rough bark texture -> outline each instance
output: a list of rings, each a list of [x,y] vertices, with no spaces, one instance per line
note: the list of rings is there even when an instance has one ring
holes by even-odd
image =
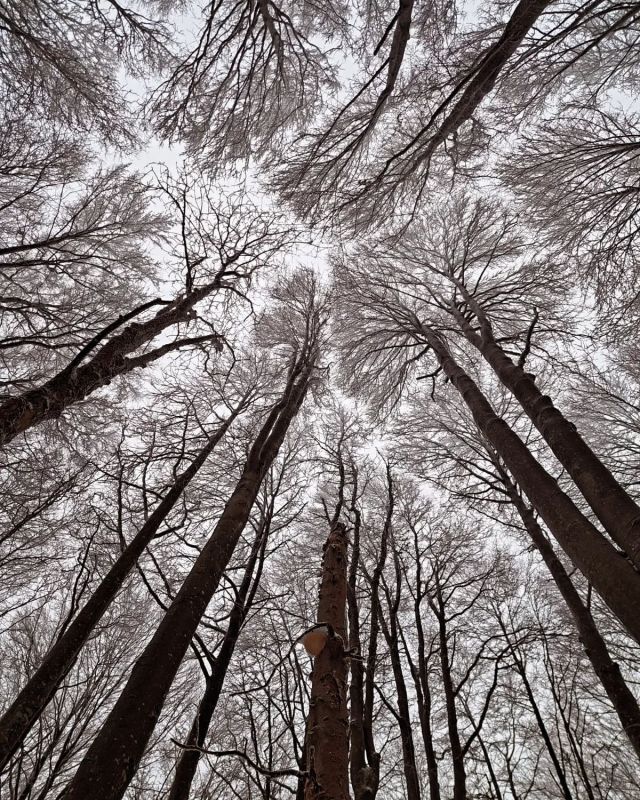
[[[628,560],[621,555],[589,521],[533,456],[515,432],[499,417],[473,380],[455,361],[441,338],[427,326],[422,326],[422,332],[436,355],[442,368],[469,408],[477,425],[491,443],[563,549],[635,639],[640,642],[640,618],[637,613],[640,603],[640,577]]]
[[[80,765],[76,774],[62,796],[67,800],[119,800],[123,795],[137,768],[162,709],[168,692],[200,621],[215,591],[248,519],[264,475],[276,456],[288,429],[304,398],[313,368],[314,354],[305,347],[292,366],[283,398],[270,413],[251,449],[239,480],[210,537],[150,641],[135,665],[128,681],[114,707]]]
[[[179,476],[147,521],[119,557],[85,605],[47,654],[42,663],[0,720],[0,765],[5,766],[55,692],[60,683],[73,665],[81,649],[121,588],[128,575],[188,485],[221,439],[235,417],[236,411],[217,431],[186,470]]]
[[[346,626],[347,574],[347,542],[345,526],[337,521],[332,527],[324,547],[322,575],[318,608],[318,622],[330,626],[330,633],[326,645],[314,661],[310,705],[307,723],[307,769],[308,775],[305,785],[304,800],[349,800],[348,758],[349,748],[348,730],[349,726],[346,693],[347,673],[348,669],[345,654],[347,637]]]
[[[141,310],[137,310],[109,326],[100,334],[94,338],[68,366],[41,386],[27,391],[21,395],[10,399],[0,405],[0,445],[8,443],[16,436],[42,421],[59,417],[67,407],[82,400],[97,389],[110,383],[115,377],[145,366],[176,347],[176,344],[166,345],[136,358],[126,357],[145,345],[166,329],[180,322],[188,320],[195,304],[218,288],[217,282],[212,282],[169,304],[148,321],[141,323],[132,322],[116,334],[87,361],[80,363],[109,333]],[[154,301],[141,308],[146,308],[159,302]]]
[[[640,568],[640,507],[619,483],[582,438],[575,427],[555,406],[550,397],[543,394],[535,383],[535,377],[518,364],[514,363],[495,340],[490,322],[480,307],[473,302],[473,308],[479,319],[481,326],[479,335],[467,322],[461,319],[461,326],[466,337],[477,348],[503,384],[512,392],[560,462],[568,472],[602,524],[613,540],[624,550],[636,567]]]

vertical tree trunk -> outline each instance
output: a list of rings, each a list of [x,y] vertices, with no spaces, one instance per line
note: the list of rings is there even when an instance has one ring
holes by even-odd
[[[440,650],[440,659],[447,717],[447,726],[452,758],[452,766],[454,782],[453,793],[453,800],[466,800],[467,796],[466,785],[466,772],[464,762],[464,755],[459,733],[454,684],[451,669],[445,606],[439,583],[436,587],[436,599],[432,606],[438,622],[438,631]],[[435,579],[439,580],[437,574]]]
[[[479,351],[503,384],[510,390],[573,480],[610,536],[627,554],[636,567],[640,568],[640,507],[618,482],[578,433],[575,425],[566,419],[556,407],[550,397],[543,394],[535,383],[535,377],[518,364],[514,363],[495,340],[490,321],[480,306],[466,295],[481,324],[479,335],[466,320],[458,316],[461,327],[466,337]]]
[[[38,668],[0,720],[0,768],[7,763],[53,695],[64,677],[72,667],[82,647],[118,593],[130,572],[188,485],[221,439],[239,412],[239,407],[211,437],[191,464],[177,479],[144,525],[118,558],[86,604],[78,613],[66,630],[49,651]]]
[[[495,412],[476,384],[453,358],[443,341],[430,327],[423,325],[421,330],[436,355],[440,365],[469,408],[477,425],[491,443],[573,563],[585,576],[635,639],[640,642],[640,616],[636,613],[640,606],[640,576],[631,565],[604,537],[590,522],[533,456],[515,432]]]
[[[273,461],[305,396],[315,360],[315,348],[307,344],[292,365],[283,397],[271,411],[251,449],[239,480],[220,517],[209,540],[203,549],[152,638],[135,664],[129,679],[119,698],[81,763],[75,776],[62,796],[67,800],[120,800],[136,770],[163,707],[165,699],[186,652],[245,526],[265,473]]]
[[[345,653],[347,639],[346,622],[347,578],[347,541],[345,525],[334,521],[324,547],[322,574],[317,617],[318,623],[329,626],[329,633],[325,646],[314,660],[309,714],[307,721],[307,767],[308,775],[305,785],[304,800],[349,800],[348,755],[349,751],[347,702],[346,698],[347,664]]]
[[[367,741],[373,743],[373,720],[365,716],[364,699],[364,681],[365,669],[362,657],[356,657],[351,662],[351,680],[349,689],[350,709],[350,740],[349,761],[351,784],[355,800],[375,800],[378,789],[380,756],[376,751],[368,752]],[[361,647],[359,613],[357,598],[357,578],[360,555],[360,541],[361,515],[355,504],[357,493],[357,484],[354,478],[354,497],[352,508],[355,518],[352,540],[352,553],[349,571],[348,588],[349,649],[357,656],[361,656]],[[373,672],[375,668],[375,653],[369,653],[367,664],[367,681],[373,681]]]

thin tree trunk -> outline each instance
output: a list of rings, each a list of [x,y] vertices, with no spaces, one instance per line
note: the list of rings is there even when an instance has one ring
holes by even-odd
[[[640,642],[640,617],[636,612],[640,606],[640,576],[633,567],[604,537],[589,521],[534,457],[519,437],[495,412],[476,384],[454,359],[441,338],[428,326],[422,325],[421,330],[442,368],[469,408],[477,425],[492,444],[570,559],[589,581],[635,639]]]
[[[264,476],[277,454],[288,429],[306,394],[315,359],[315,347],[307,343],[292,366],[284,395],[268,416],[250,451],[241,475],[210,537],[150,641],[137,661],[119,698],[81,763],[75,776],[62,796],[66,800],[119,800],[123,795],[137,768],[162,709],[167,695],[193,636],[226,568],[247,521]]]
[[[540,732],[552,762],[562,790],[565,800],[574,800],[568,784],[565,773],[562,767],[537,703],[530,683],[527,676],[525,667],[508,638],[507,638],[516,668],[522,680],[525,691],[533,712]],[[503,628],[506,635],[506,630]]]
[[[342,523],[334,521],[324,548],[322,573],[317,622],[328,626],[329,632],[325,646],[314,660],[310,705],[307,723],[307,777],[304,793],[304,800],[349,800],[349,784],[348,755],[349,751],[347,702],[346,698],[347,662],[345,655],[346,631],[347,571],[347,544],[346,529]]]
[[[131,359],[126,356],[145,345],[167,328],[188,319],[195,304],[220,287],[219,283],[214,281],[172,302],[150,319],[142,323],[132,322],[117,333],[87,361],[85,360],[108,335],[140,312],[160,302],[156,300],[147,303],[115,321],[92,339],[65,368],[39,387],[31,389],[16,397],[10,398],[0,405],[0,445],[8,443],[16,436],[42,421],[59,417],[68,406],[80,401],[99,388],[110,383],[113,378],[146,365],[177,346],[178,342],[159,348],[139,357]],[[217,340],[217,336],[207,336],[199,339]]]
[[[574,620],[575,625],[587,656],[618,716],[623,728],[639,758],[640,758],[640,708],[636,699],[623,678],[618,664],[613,660],[590,612],[580,596],[564,567],[534,516],[533,510],[525,505],[510,477],[503,473],[502,477],[512,502],[516,508],[530,537],[545,563]]]
[[[351,679],[349,691],[350,705],[350,738],[349,761],[351,783],[355,800],[375,800],[378,789],[380,756],[376,751],[368,752],[366,742],[373,741],[373,720],[365,716],[364,701],[364,665],[361,657],[355,657],[351,662]],[[353,500],[351,505],[355,519],[352,537],[352,550],[347,589],[349,629],[349,649],[353,654],[361,655],[361,646],[359,616],[357,597],[357,578],[360,555],[360,540],[361,518],[359,510],[356,506],[357,482],[354,476]],[[375,654],[370,653],[367,665],[367,679],[372,680],[375,667]]]
[[[464,753],[459,733],[454,684],[451,669],[444,603],[439,583],[436,588],[437,595],[432,607],[437,619],[440,651],[440,660],[447,718],[447,728],[451,750],[454,785],[453,790],[453,800],[467,800],[466,781],[466,772],[464,762]],[[440,580],[436,573],[436,580]]]
[[[254,544],[230,616],[226,633],[216,656],[211,659],[211,672],[206,678],[205,689],[185,744],[186,746],[179,757],[169,795],[169,800],[188,800],[193,782],[201,755],[199,748],[203,748],[225,679],[243,624],[253,604],[253,600],[260,581],[271,519],[265,519]],[[255,578],[253,574],[257,562],[258,567]]]
[[[190,465],[177,479],[137,534],[123,551],[88,601],[46,655],[41,664],[0,720],[0,768],[6,764],[52,697],[60,683],[72,667],[81,649],[108,608],[115,598],[138,559],[156,535],[158,530],[186,488],[228,429],[239,412],[239,406],[209,440]]]
[[[535,383],[535,377],[509,357],[495,339],[490,321],[480,306],[465,291],[465,295],[480,323],[480,334],[460,314],[456,315],[466,337],[479,351],[503,384],[510,390],[573,480],[610,536],[626,553],[636,567],[640,568],[640,507],[625,490],[582,438],[575,427],[555,406],[550,397],[543,394]]]

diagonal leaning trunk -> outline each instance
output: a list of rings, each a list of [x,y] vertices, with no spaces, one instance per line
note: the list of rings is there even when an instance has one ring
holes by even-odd
[[[559,486],[556,480],[542,467],[519,437],[496,412],[473,380],[454,359],[440,336],[427,325],[420,325],[420,332],[435,354],[441,367],[470,410],[477,425],[490,442],[572,562],[592,584],[604,601],[636,640],[640,642],[640,617],[636,611],[640,606],[640,576],[633,567],[607,540],[583,514]]]
[[[624,679],[617,663],[613,660],[592,616],[536,519],[532,509],[527,506],[510,477],[501,469],[501,478],[511,499],[530,537],[545,563],[574,620],[575,625],[586,654],[608,697],[636,753],[640,759],[640,708],[636,699]]]
[[[304,790],[304,800],[349,800],[348,761],[349,757],[348,718],[346,691],[347,675],[347,662],[345,652],[346,636],[347,568],[347,544],[346,529],[342,523],[334,522],[324,547],[322,575],[318,608],[318,623],[328,626],[329,631],[325,645],[314,661],[309,713],[307,720],[306,750],[308,774]]]
[[[179,345],[179,341],[159,348],[136,358],[126,358],[132,353],[147,344],[167,328],[188,320],[196,304],[219,288],[219,281],[213,281],[170,303],[153,317],[142,323],[132,322],[113,335],[111,339],[100,347],[89,360],[84,360],[104,339],[123,324],[160,301],[151,301],[118,319],[90,341],[66,367],[42,385],[27,391],[0,404],[0,445],[6,444],[21,433],[45,420],[59,417],[67,407],[82,400],[96,390],[110,383],[113,378],[145,366]],[[209,336],[200,338],[209,340],[218,338]]]
[[[507,355],[495,339],[490,320],[480,305],[465,291],[465,298],[480,322],[479,334],[460,313],[455,314],[466,339],[476,347],[501,381],[515,397],[576,485],[609,535],[626,553],[635,566],[640,569],[640,507],[619,483],[582,438],[575,427],[555,406],[550,397],[543,394],[535,383],[535,378]]]
[[[209,729],[224,683],[227,671],[245,620],[253,604],[254,598],[260,582],[270,528],[271,514],[268,515],[259,530],[250,554],[234,605],[230,614],[228,627],[216,656],[212,659],[211,672],[206,679],[205,690],[198,708],[188,737],[185,743],[187,747],[180,754],[169,794],[168,800],[188,800],[193,782],[201,755],[200,748],[204,746]]]
[[[0,720],[0,768],[4,767],[25,737],[54,694],[62,680],[72,667],[81,649],[115,598],[138,559],[156,535],[158,530],[190,482],[197,473],[240,411],[239,406],[209,440],[186,470],[177,477],[173,485],[152,513],[147,521],[118,558],[91,597],[46,655],[39,667]]]
[[[300,407],[307,391],[317,356],[316,342],[311,336],[293,361],[282,398],[272,409],[253,444],[240,477],[209,539],[144,651],[138,659],[118,700],[79,766],[78,771],[61,797],[65,800],[120,800],[135,773],[162,710],[167,695],[198,625],[210,602],[247,522],[264,476],[277,454],[289,427]]]

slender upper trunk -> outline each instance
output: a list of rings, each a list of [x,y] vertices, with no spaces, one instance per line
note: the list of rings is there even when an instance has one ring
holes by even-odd
[[[511,645],[511,650],[517,670],[522,680],[525,691],[533,712],[541,735],[554,767],[565,800],[573,800],[573,796],[568,785],[567,779],[544,721],[527,675],[525,666],[517,654],[515,648]]]
[[[455,695],[455,690],[451,668],[444,602],[438,586],[436,602],[432,606],[438,620],[438,632],[440,651],[440,660],[447,717],[447,726],[451,752],[454,783],[453,792],[453,800],[466,800],[467,796],[466,785],[466,772],[464,762],[464,754],[459,732]]]
[[[378,612],[380,616],[380,622],[389,651],[396,690],[398,708],[397,721],[400,732],[406,788],[407,800],[420,800],[420,787],[417,768],[408,694],[401,661],[399,642],[398,624],[397,619],[400,605],[401,591],[401,570],[397,554],[394,550],[394,563],[396,582],[396,592],[393,600],[387,586],[385,591],[389,613],[387,621],[383,616],[382,609],[379,604]],[[385,526],[385,536],[390,533],[389,526]]]
[[[240,477],[210,537],[150,641],[137,661],[119,698],[81,763],[75,776],[62,796],[67,800],[119,800],[123,795],[137,768],[162,709],[167,695],[193,636],[226,568],[248,519],[264,475],[276,456],[288,429],[305,396],[315,359],[313,350],[306,346],[290,370],[286,389],[282,399],[272,410],[253,444]]]
[[[336,522],[332,526],[325,544],[318,609],[318,624],[328,625],[329,633],[325,645],[314,661],[309,713],[307,720],[307,777],[304,793],[305,800],[349,800],[348,755],[349,751],[347,702],[346,698],[347,662],[345,655],[346,631],[347,571],[347,544],[346,529],[342,523]]]
[[[375,800],[378,789],[380,756],[375,750],[371,753],[367,751],[366,741],[373,741],[373,720],[365,716],[364,701],[364,680],[365,670],[362,658],[358,656],[351,661],[351,680],[349,689],[350,709],[350,745],[349,756],[350,776],[355,800]],[[349,648],[351,652],[360,656],[361,648],[359,613],[357,599],[357,577],[360,554],[360,539],[361,517],[354,501],[352,505],[355,518],[354,528],[352,536],[352,551],[348,582]],[[375,666],[375,654],[367,660],[367,680],[372,682]]]
[[[623,549],[635,565],[640,569],[640,507],[625,490],[582,438],[575,427],[555,406],[550,397],[543,394],[535,383],[535,377],[518,364],[514,363],[495,340],[490,322],[476,302],[472,307],[479,317],[481,324],[480,333],[476,332],[467,321],[459,317],[460,324],[466,337],[480,352],[493,369],[500,380],[513,394],[575,483],[612,539]]]
[[[200,750],[204,745],[215,710],[223,687],[227,671],[233,655],[243,624],[252,606],[261,575],[270,524],[270,520],[266,519],[257,536],[247,563],[241,584],[230,615],[226,633],[216,656],[211,661],[211,673],[206,677],[205,690],[194,718],[184,749],[179,757],[169,795],[169,800],[188,800],[201,754]],[[258,567],[255,578],[253,575],[257,561]]]
[[[436,355],[442,368],[469,408],[477,425],[487,437],[529,499],[571,560],[591,583],[603,599],[635,639],[640,642],[640,616],[636,613],[640,606],[640,576],[633,567],[605,538],[590,522],[534,457],[523,442],[504,420],[499,417],[475,383],[453,358],[443,341],[430,327],[422,325],[422,332]]]
[[[85,346],[69,365],[40,386],[29,390],[0,404],[0,445],[8,443],[18,434],[47,419],[57,418],[69,406],[80,401],[99,388],[110,383],[113,378],[146,365],[176,345],[166,345],[137,358],[126,358],[129,354],[144,346],[167,328],[188,319],[195,304],[218,288],[218,283],[214,281],[171,303],[150,319],[142,323],[132,322],[99,348],[89,360],[83,361],[100,343],[109,334],[141,311],[160,302],[153,301],[120,318],[106,328]]]
[[[188,485],[226,432],[239,410],[238,408],[212,436],[190,465],[177,479],[147,521],[118,558],[90,598],[46,655],[41,664],[0,720],[0,766],[4,766],[11,757],[55,692],[60,683],[72,667],[82,647],[118,593],[130,572]]]
[[[574,620],[581,641],[594,670],[607,694],[636,753],[640,759],[640,708],[636,699],[623,678],[618,664],[613,660],[590,612],[580,596],[564,567],[534,516],[532,509],[528,508],[507,476],[504,477],[510,497],[520,516],[530,537],[545,563]]]

